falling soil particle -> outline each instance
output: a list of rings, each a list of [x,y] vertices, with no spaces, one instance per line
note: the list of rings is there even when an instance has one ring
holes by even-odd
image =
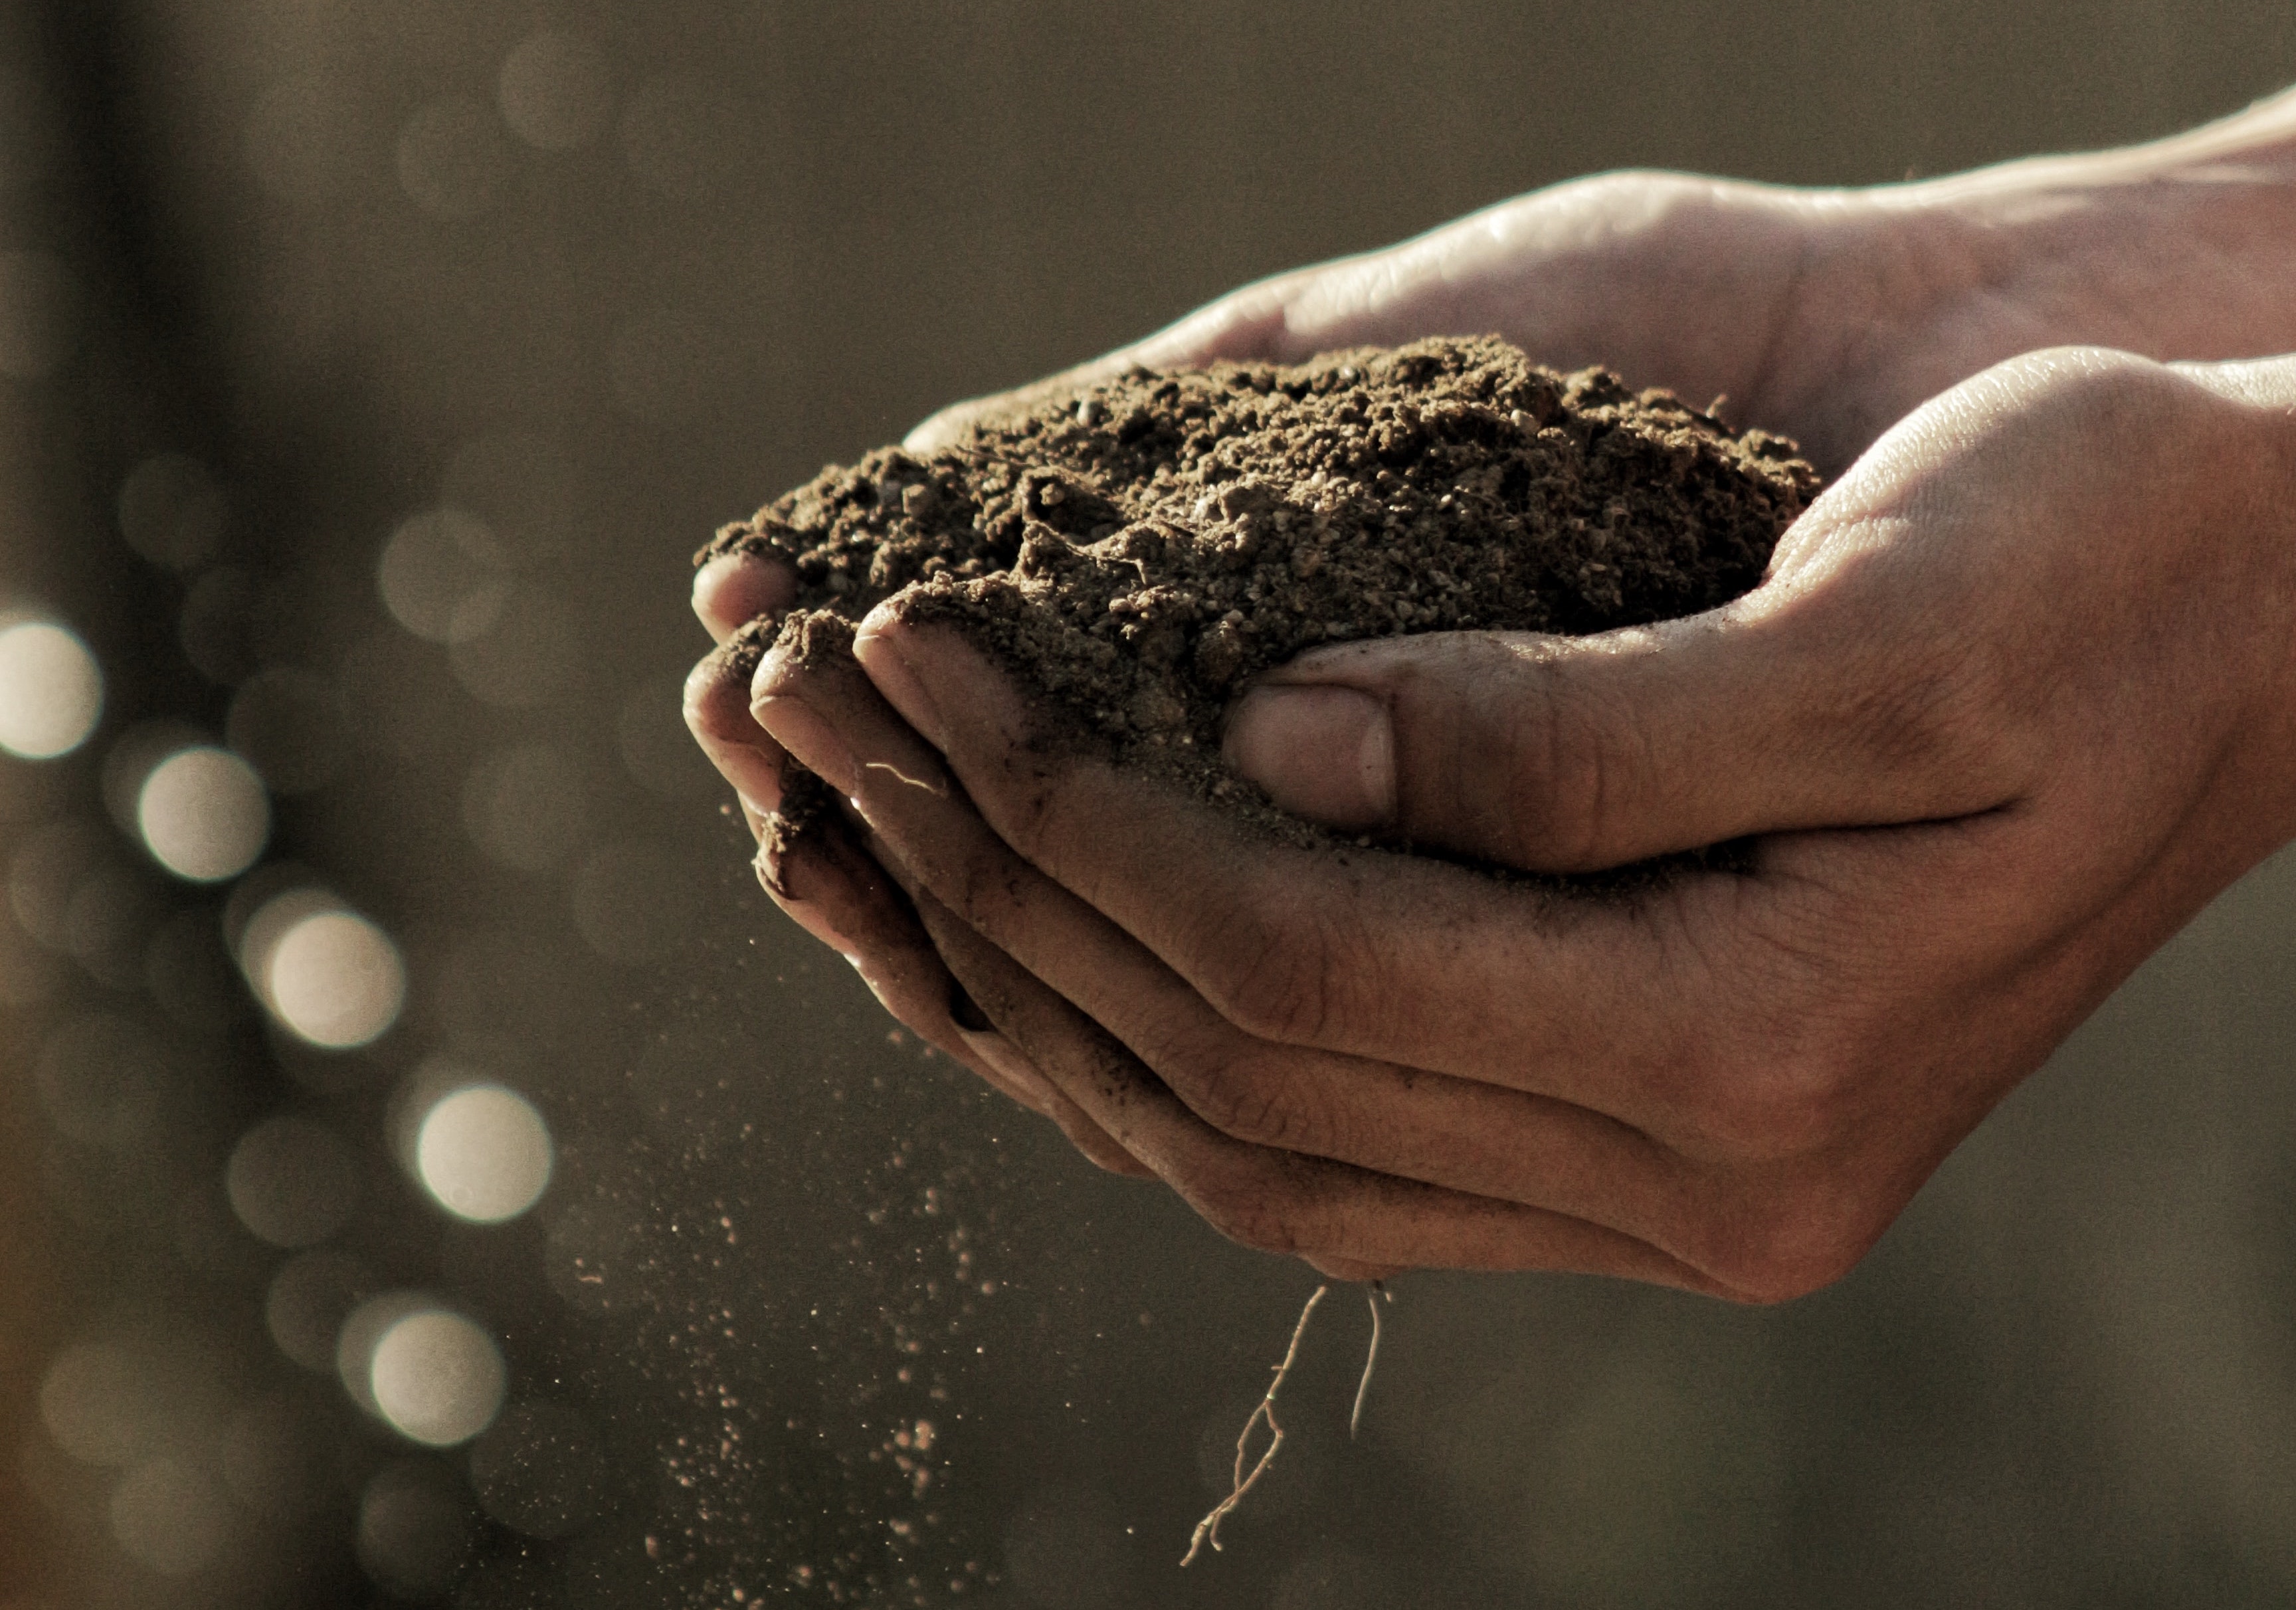
[[[813,653],[849,645],[851,622],[895,595],[910,618],[952,621],[1046,699],[1077,742],[1170,776],[1298,841],[1321,837],[1223,768],[1218,759],[1224,711],[1254,675],[1319,645],[1410,633],[1496,629],[1580,635],[1703,612],[1756,586],[1778,537],[1814,496],[1818,478],[1791,441],[1757,430],[1740,433],[1661,390],[1636,393],[1601,368],[1557,374],[1496,337],[1332,353],[1298,366],[1230,363],[1185,373],[1130,372],[1051,403],[982,423],[955,445],[922,456],[889,447],[821,475],[719,534],[701,558],[737,552],[775,555],[795,568],[800,593],[780,633]]]

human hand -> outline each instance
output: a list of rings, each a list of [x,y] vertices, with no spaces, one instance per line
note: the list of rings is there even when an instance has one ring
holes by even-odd
[[[2053,351],[2006,364],[1924,407],[1875,447],[1790,530],[1761,588],[1709,615],[1580,640],[1457,633],[1319,650],[1265,680],[1233,714],[1229,758],[1292,808],[1358,830],[1531,870],[1572,872],[1747,837],[1751,870],[1691,874],[1624,902],[1560,899],[1420,854],[1302,850],[1260,842],[1192,798],[1045,743],[1039,711],[950,629],[873,614],[849,661],[765,658],[754,714],[781,745],[844,793],[949,971],[1035,1073],[1233,1236],[1345,1270],[1418,1264],[1595,1269],[1755,1300],[1796,1295],[1847,1270],[1958,1140],[2152,949],[2296,826],[2296,716],[2284,645],[2296,590],[2288,366],[2162,368],[2116,353]]]
[[[742,815],[758,847],[756,866],[761,883],[778,906],[809,933],[843,956],[890,1013],[1017,1104],[1054,1120],[1083,1154],[1109,1171],[1144,1178],[1152,1173],[1044,1077],[994,1029],[952,977],[906,893],[887,877],[880,846],[865,825],[817,799],[820,812],[803,832],[790,832],[775,814],[794,809],[785,795],[797,779],[782,746],[758,726],[750,711],[751,680],[778,615],[794,600],[794,579],[779,568],[744,563],[708,570],[697,587],[696,608],[720,644],[689,676],[685,702],[689,728],[736,793]]]
[[[1224,359],[1296,363],[1322,351],[1442,335],[1501,334],[1550,367],[1609,366],[1635,386],[1663,385],[1694,405],[1724,397],[1728,415],[1795,438],[1811,462],[1832,477],[1916,405],[2002,359],[2052,345],[2103,345],[2161,359],[2231,358],[2296,349],[2296,222],[2285,148],[2296,96],[2223,125],[2131,150],[2016,163],[1918,184],[1834,190],[1794,189],[1666,172],[1618,172],[1573,181],[1507,201],[1396,246],[1281,275],[1229,293],[1154,335],[1031,386],[944,408],[911,432],[907,445],[922,451],[952,441],[973,421],[1131,367],[1186,368]]]
[[[946,410],[911,438],[927,447],[978,413],[1135,362],[1172,366],[1227,357],[1295,357],[1324,347],[1457,330],[1501,329],[1551,363],[1602,360],[1694,398],[1728,392],[1734,413],[1798,432],[1821,464],[1837,467],[1913,402],[2001,356],[2047,340],[2100,339],[2140,350],[2194,356],[2296,347],[2278,262],[2291,251],[2268,126],[2251,136],[2249,118],[2130,152],[2020,165],[1929,184],[1866,192],[1803,193],[1666,175],[1615,175],[1520,199],[1404,246],[1250,286],[1144,342],[1021,393]],[[900,893],[880,877],[856,828],[833,822],[800,845],[769,844],[759,861],[769,889],[792,916],[850,957],[896,1012],[1017,1098],[1053,1113],[1086,1151],[1107,1166],[1137,1170],[1118,1146],[1046,1085],[1012,1044],[980,1029]],[[689,718],[704,747],[740,792],[753,831],[777,801],[785,755],[749,714],[749,654],[719,648],[689,684]],[[789,602],[790,579],[753,559],[719,559],[696,580],[695,607],[721,645],[746,620]]]
[[[1509,201],[1398,246],[1277,276],[1226,295],[1158,334],[1034,386],[944,409],[910,434],[920,451],[952,439],[972,419],[1132,366],[1183,367],[1229,357],[1293,361],[1334,347],[1496,331],[1553,366],[1606,363],[1636,384],[1666,384],[1693,401],[1726,394],[1733,415],[1794,436],[1821,470],[1838,472],[1915,405],[2003,358],[2054,343],[2103,344],[2152,357],[2200,358],[2296,349],[2296,239],[2287,155],[2296,94],[2214,127],[2124,152],[2019,163],[1923,184],[1857,190],[1797,190],[1665,173],[1622,173],[1575,181]],[[759,558],[726,555],[701,568],[693,605],[722,651],[696,671],[688,712],[697,737],[750,807],[771,809],[782,756],[746,714],[746,686],[726,679],[723,645],[743,623],[793,597],[792,579]]]

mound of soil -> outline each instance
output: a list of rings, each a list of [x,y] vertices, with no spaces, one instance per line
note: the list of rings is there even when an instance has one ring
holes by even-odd
[[[801,596],[777,629],[811,652],[833,652],[869,608],[892,596],[914,617],[954,621],[1069,719],[1077,742],[1173,776],[1297,839],[1320,836],[1221,768],[1218,755],[1223,711],[1254,675],[1316,645],[1404,633],[1496,628],[1579,635],[1706,611],[1756,585],[1777,538],[1816,490],[1817,478],[1790,440],[1755,430],[1739,433],[1663,391],[1632,392],[1606,370],[1557,374],[1495,337],[1332,353],[1297,366],[1231,363],[1176,374],[1134,371],[1056,402],[982,423],[957,445],[919,457],[891,447],[823,474],[718,534],[696,563],[734,550],[775,555],[794,566]]]

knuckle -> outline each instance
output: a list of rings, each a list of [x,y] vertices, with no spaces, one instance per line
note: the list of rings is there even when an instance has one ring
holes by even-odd
[[[1788,1004],[1745,1026],[1743,1042],[1694,1072],[1683,1090],[1683,1110],[1701,1145],[1720,1160],[1738,1164],[1781,1164],[1833,1151],[1848,1139],[1877,1083],[1878,1058],[1869,1048],[1869,1038],[1805,1003],[1801,1012]]]
[[[1325,1031],[1331,1021],[1333,965],[1325,936],[1316,924],[1297,924],[1268,911],[1249,910],[1231,919],[1215,943],[1213,962],[1199,989],[1221,1018],[1248,1036],[1283,1044],[1313,1043]]]
[[[2070,346],[2039,350],[2011,362],[2016,382],[2030,388],[2029,395],[2051,406],[2067,421],[2093,430],[2145,416],[2177,389],[2169,371],[2134,354],[2105,347]]]
[[[1784,1065],[1757,1087],[1751,1115],[1759,1127],[1746,1138],[1774,1157],[1808,1156],[1838,1146],[1850,1129],[1860,1080],[1846,1059],[1807,1054]]]
[[[1602,864],[1610,824],[1618,811],[1622,776],[1628,772],[1626,751],[1636,728],[1632,711],[1603,700],[1598,694],[1551,668],[1537,685],[1535,695],[1519,702],[1510,739],[1513,762],[1513,809],[1517,856],[1526,863],[1563,871],[1590,868]]]
[[[1332,1023],[1331,970],[1322,946],[1269,932],[1226,960],[1203,993],[1215,1012],[1251,1037],[1282,1045],[1312,1045]]]
[[[1702,199],[1702,187],[1678,175],[1659,170],[1628,168],[1574,178],[1528,199],[1552,209],[1585,211],[1605,219],[1616,218],[1623,209],[1630,213],[1669,212]]]
[[[1808,1064],[1774,1069],[1749,1081],[1728,1104],[1724,1123],[1730,1125],[1729,1138],[1741,1156],[1763,1161],[1805,1154],[1824,1147],[1834,1136],[1832,1081]]]
[[[1978,464],[2030,481],[2036,467],[2060,460],[2068,437],[2110,462],[2159,463],[2162,441],[2184,439],[2194,389],[2177,372],[2136,355],[2104,348],[2070,346],[2038,349],[2005,361],[1966,382],[1972,395],[1991,405],[1986,427],[1975,444]]]
[[[1888,1215],[1877,1212],[1866,1194],[1838,1176],[1775,1190],[1743,1215],[1734,1232],[1710,1251],[1708,1271],[1726,1283],[1741,1301],[1774,1305],[1807,1295],[1842,1278],[1859,1262],[1886,1227]]]
[[[1181,1071],[1175,1074],[1158,1067],[1190,1109],[1214,1129],[1234,1139],[1265,1147],[1319,1154],[1325,1152],[1327,1127],[1298,1080],[1269,1056],[1250,1055],[1222,1055],[1216,1051],[1210,1056],[1181,1056],[1173,1060]]]
[[[1691,1123],[1710,1147],[1740,1162],[1763,1162],[1809,1156],[1838,1145],[1849,1130],[1858,1093],[1867,1085],[1864,1059],[1821,1041],[1732,1061],[1723,1071],[1699,1080],[1687,1103]]]
[[[1877,640],[1866,622],[1846,616],[1824,622],[1824,653],[1847,671],[1832,678],[1827,693],[1836,733],[1857,774],[1920,787],[1919,809],[1939,815],[1989,808],[2026,784],[2034,755],[2043,752],[2033,719],[2045,689],[2013,665],[1993,637],[1948,629],[1894,633]]]

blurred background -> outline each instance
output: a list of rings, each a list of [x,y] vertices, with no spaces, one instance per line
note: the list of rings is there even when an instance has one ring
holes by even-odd
[[[1595,168],[1658,164],[1797,183],[1866,183],[2167,133],[2296,80],[2296,15],[2284,2],[1720,0],[800,4],[787,0],[0,0],[0,1606],[986,1605],[1083,1610],[1139,1606],[2267,1605],[2296,1590],[2296,862],[2267,865],[2147,967],[1951,1162],[1863,1269],[1820,1296],[1762,1312],[1581,1279],[1402,1278],[1360,1442],[1343,1433],[1367,1321],[1350,1293],[1325,1305],[1284,1400],[1291,1442],[1210,1558],[1175,1569],[1313,1278],[1221,1242],[1160,1193],[1107,1179],[900,1033],[755,890],[745,836],[677,724],[676,687],[704,641],[686,610],[687,554],[715,526],[949,400],[1074,362],[1263,272],[1396,239],[1509,193]]]

